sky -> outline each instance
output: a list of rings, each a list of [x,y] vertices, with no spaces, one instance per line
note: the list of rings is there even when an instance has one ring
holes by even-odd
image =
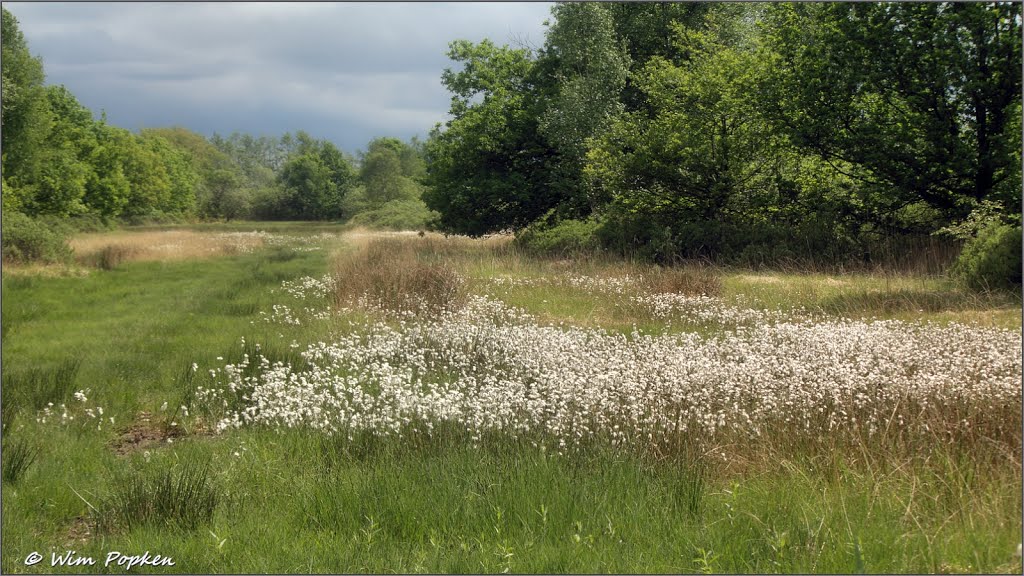
[[[105,110],[109,123],[133,130],[147,127],[182,126],[207,136],[235,132],[274,136],[302,130],[354,153],[376,136],[425,137],[434,124],[445,121],[451,98],[439,81],[443,70],[454,65],[446,56],[448,42],[458,39],[540,47],[552,3],[137,3],[3,3],[17,19],[32,54],[42,58],[47,84],[63,84],[98,117]]]

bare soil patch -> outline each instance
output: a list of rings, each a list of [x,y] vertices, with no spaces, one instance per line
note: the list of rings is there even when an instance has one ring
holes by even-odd
[[[124,456],[151,447],[167,443],[167,441],[184,436],[186,432],[179,426],[172,426],[164,422],[154,422],[150,412],[140,412],[136,421],[129,425],[112,444],[112,448],[117,455]]]

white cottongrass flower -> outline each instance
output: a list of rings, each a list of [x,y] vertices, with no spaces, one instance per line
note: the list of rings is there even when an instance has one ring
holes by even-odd
[[[1007,330],[893,321],[814,320],[774,318],[766,323],[758,311],[732,311],[705,298],[664,300],[734,319],[736,328],[707,339],[694,334],[612,334],[598,329],[544,327],[522,312],[485,297],[472,297],[466,307],[429,320],[402,316],[389,322],[372,321],[333,341],[313,343],[301,353],[310,367],[302,372],[260,356],[224,366],[217,388],[197,390],[197,399],[223,411],[217,430],[253,425],[281,428],[305,427],[348,435],[360,431],[397,436],[414,429],[430,431],[439,423],[453,423],[475,436],[496,431],[514,436],[539,433],[555,440],[561,448],[597,434],[621,445],[685,435],[709,440],[726,433],[756,438],[772,427],[816,438],[829,435],[929,430],[929,415],[958,415],[941,419],[955,427],[976,427],[985,420],[1021,408],[1021,333]],[[229,403],[227,397],[242,398],[242,403]]]

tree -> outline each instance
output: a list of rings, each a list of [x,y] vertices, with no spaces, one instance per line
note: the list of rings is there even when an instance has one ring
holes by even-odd
[[[84,202],[92,212],[108,218],[120,216],[128,205],[131,192],[131,184],[125,170],[126,159],[133,142],[133,135],[126,130],[110,126],[101,121],[95,124],[93,128],[96,145],[90,152],[87,161],[92,168],[87,181]]]
[[[581,174],[590,140],[603,133],[623,110],[620,98],[625,85],[630,62],[625,50],[616,37],[612,18],[608,10],[598,4],[574,3],[557,5],[552,11],[556,19],[547,34],[543,58],[552,60],[548,65],[553,71],[554,93],[549,99],[540,120],[539,130],[560,154],[558,165],[560,178],[556,179],[565,190],[564,195],[571,198],[573,206],[565,206],[570,216],[585,216],[596,208],[595,198],[586,198]]]
[[[42,60],[31,55],[16,18],[5,8],[0,10],[2,17],[0,33],[0,72],[2,76],[2,105],[0,109],[0,125],[3,135],[3,153],[0,166],[3,176],[3,205],[4,209],[31,208],[41,171],[46,168],[41,153],[53,121],[46,98]]]
[[[647,114],[635,112],[623,117],[597,144],[590,154],[587,174],[593,186],[625,213],[652,216],[673,226],[684,223],[737,222],[762,203],[758,198],[773,194],[771,173],[780,163],[777,139],[768,125],[759,116],[750,95],[757,81],[756,53],[748,47],[727,45],[722,32],[729,29],[724,22],[721,29],[699,32],[676,26],[677,44],[692,56],[678,66],[658,56],[651,59],[635,81],[651,111]]]
[[[450,112],[452,119],[432,131],[426,149],[428,190],[422,196],[428,207],[440,213],[439,225],[446,230],[474,235],[525,226],[562,202],[564,198],[560,190],[551,188],[550,170],[556,154],[538,130],[538,119],[543,109],[535,88],[539,78],[530,50],[496,46],[488,40],[475,44],[460,40],[450,44],[449,57],[462,65],[462,70],[445,69],[441,81],[453,95]]]
[[[246,174],[236,162],[201,135],[182,127],[150,128],[141,131],[143,136],[157,136],[164,139],[185,156],[185,160],[196,173],[197,180],[194,186],[195,194],[195,209],[200,216],[210,218],[242,218],[249,215],[254,189]]]
[[[282,208],[290,218],[317,220],[336,219],[343,217],[342,200],[354,184],[355,171],[351,163],[331,142],[317,141],[300,131],[297,136],[299,143],[298,150],[284,164],[278,176],[279,185],[283,188]]]
[[[856,177],[875,190],[876,211],[881,218],[915,202],[924,202],[951,219],[962,218],[977,201],[992,197],[1011,207],[1020,205],[1020,186],[1007,188],[1000,183],[1020,177],[1020,149],[1007,134],[1020,131],[1013,113],[1021,99],[1021,5],[1017,3],[969,4],[836,3],[825,4],[777,5],[767,12],[765,29],[775,56],[770,61],[776,78],[765,101],[775,122],[795,144],[833,163],[845,162],[863,169]]]
[[[393,138],[378,138],[369,143],[367,152],[363,155],[360,170],[360,179],[364,187],[364,196],[368,204],[368,208],[377,208],[392,200],[419,198],[419,189],[403,169],[403,153],[406,147],[400,140]],[[407,158],[406,163],[411,162]]]

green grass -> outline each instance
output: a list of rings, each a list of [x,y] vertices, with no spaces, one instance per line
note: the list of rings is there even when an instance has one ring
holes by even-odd
[[[522,572],[1021,572],[1020,560],[1012,554],[1021,540],[1021,472],[1018,455],[997,463],[948,447],[912,457],[871,457],[854,452],[776,461],[771,465],[732,468],[711,454],[684,460],[612,449],[598,442],[562,456],[539,450],[527,439],[484,438],[476,448],[459,429],[413,438],[329,438],[304,430],[241,429],[214,435],[192,405],[196,388],[209,383],[205,370],[259,351],[270,359],[302,364],[292,341],[306,344],[350,328],[336,320],[304,320],[299,326],[266,323],[260,314],[283,302],[298,311],[304,305],[275,290],[282,281],[331,270],[327,251],[305,252],[274,248],[255,253],[179,262],[127,262],[80,277],[5,276],[3,280],[4,487],[0,572],[124,572],[101,564],[109,551],[171,555],[176,564],[152,572]],[[961,295],[936,279],[845,276],[830,284],[824,275],[779,274],[779,281],[763,281],[744,271],[722,271],[722,296],[728,300],[741,293],[767,307],[807,306],[837,313],[961,320],[988,316],[992,324],[1019,328],[1020,304],[1011,297]],[[623,329],[637,320],[618,300],[561,285],[511,288],[502,297],[552,321]],[[490,274],[543,277],[566,264],[464,255],[473,290]],[[114,447],[130,425],[154,434],[152,441],[119,455]],[[37,409],[49,402],[67,403],[75,421],[39,423]],[[71,551],[96,558],[98,566],[50,567],[50,554]],[[260,223],[259,228],[273,232],[316,233],[338,229],[321,225]],[[80,410],[100,405],[116,423],[101,428]],[[602,263],[580,263],[577,269],[592,274],[609,273]],[[32,550],[43,554],[44,562],[28,568],[22,561]],[[251,225],[232,223],[207,228],[249,230]],[[82,405],[70,395],[88,389],[88,403]],[[649,319],[642,326],[658,332],[665,324]],[[185,433],[166,436],[172,421]],[[184,418],[179,405],[190,406],[193,415]]]
[[[856,318],[867,317],[907,320],[921,319],[942,322],[957,321],[1019,329],[1021,325],[1021,295],[1004,292],[977,293],[961,289],[944,277],[857,273],[832,275],[815,273],[755,273],[739,270],[725,272],[723,296],[728,299],[742,294],[750,304],[781,310],[802,307],[832,315]]]

